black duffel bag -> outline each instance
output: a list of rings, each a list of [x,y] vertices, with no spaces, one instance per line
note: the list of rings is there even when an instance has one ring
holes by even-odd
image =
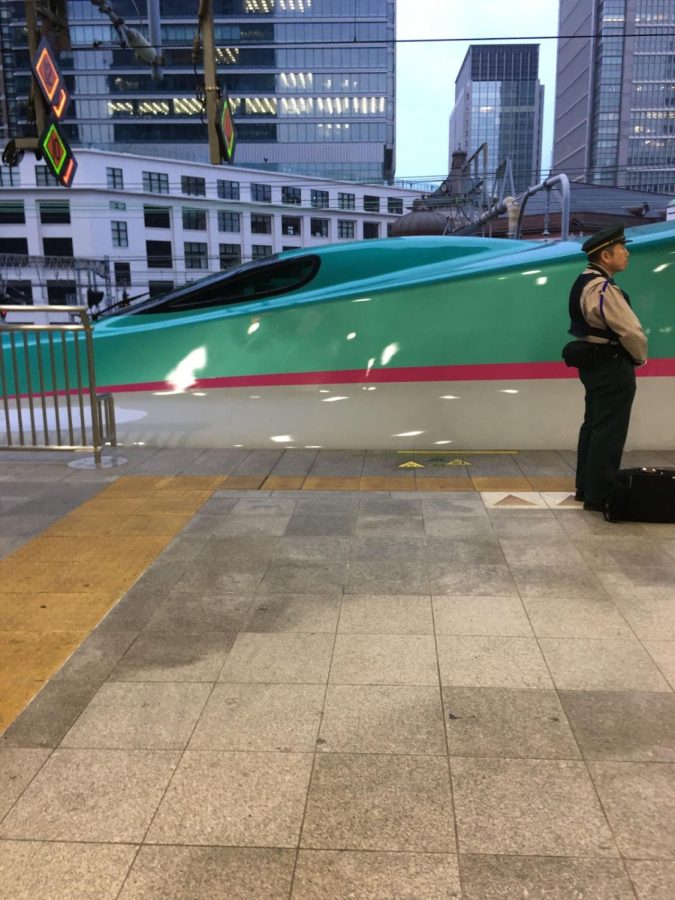
[[[611,521],[629,521],[663,523],[675,523],[675,469],[667,468],[630,468],[619,471],[606,504],[605,518]]]

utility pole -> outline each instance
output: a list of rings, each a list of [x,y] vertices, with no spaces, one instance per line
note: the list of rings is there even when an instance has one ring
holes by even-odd
[[[35,0],[25,0],[26,19],[29,56],[31,60],[36,58],[38,44],[38,30]],[[48,114],[45,101],[34,80],[31,84],[30,103],[35,119],[37,135],[43,135],[45,128]],[[37,137],[28,139],[33,143],[31,147],[25,146],[24,149],[37,149]]]
[[[218,108],[219,92],[216,69],[213,6],[212,0],[200,0],[199,17],[199,26],[202,37],[204,56],[205,99],[208,130],[210,160],[211,164],[220,164],[222,160],[222,153],[216,125]]]

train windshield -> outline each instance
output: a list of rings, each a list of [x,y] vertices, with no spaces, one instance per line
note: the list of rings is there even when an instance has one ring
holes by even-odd
[[[248,263],[183,286],[164,295],[145,302],[131,309],[126,310],[127,314],[166,313],[206,308],[259,300],[284,294],[302,287],[314,278],[320,267],[320,258],[315,255],[304,255],[296,257],[281,259],[270,259]]]

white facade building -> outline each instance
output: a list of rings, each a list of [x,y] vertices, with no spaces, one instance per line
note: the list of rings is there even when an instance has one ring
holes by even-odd
[[[387,236],[392,223],[411,207],[417,191],[392,186],[359,184],[242,168],[80,149],[76,151],[78,169],[71,189],[58,186],[45,166],[28,153],[16,169],[0,168],[0,292],[5,302],[86,304],[88,290],[103,291],[102,306],[143,295],[163,293],[174,286],[224,268],[291,249]]]

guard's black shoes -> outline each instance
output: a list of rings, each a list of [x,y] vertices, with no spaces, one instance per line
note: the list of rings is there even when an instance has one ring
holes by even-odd
[[[584,498],[584,493],[581,491],[577,490],[574,496],[574,500],[579,502],[583,502]]]
[[[584,502],[583,507],[584,510],[599,512],[605,512],[605,506],[600,504],[595,504]]]

